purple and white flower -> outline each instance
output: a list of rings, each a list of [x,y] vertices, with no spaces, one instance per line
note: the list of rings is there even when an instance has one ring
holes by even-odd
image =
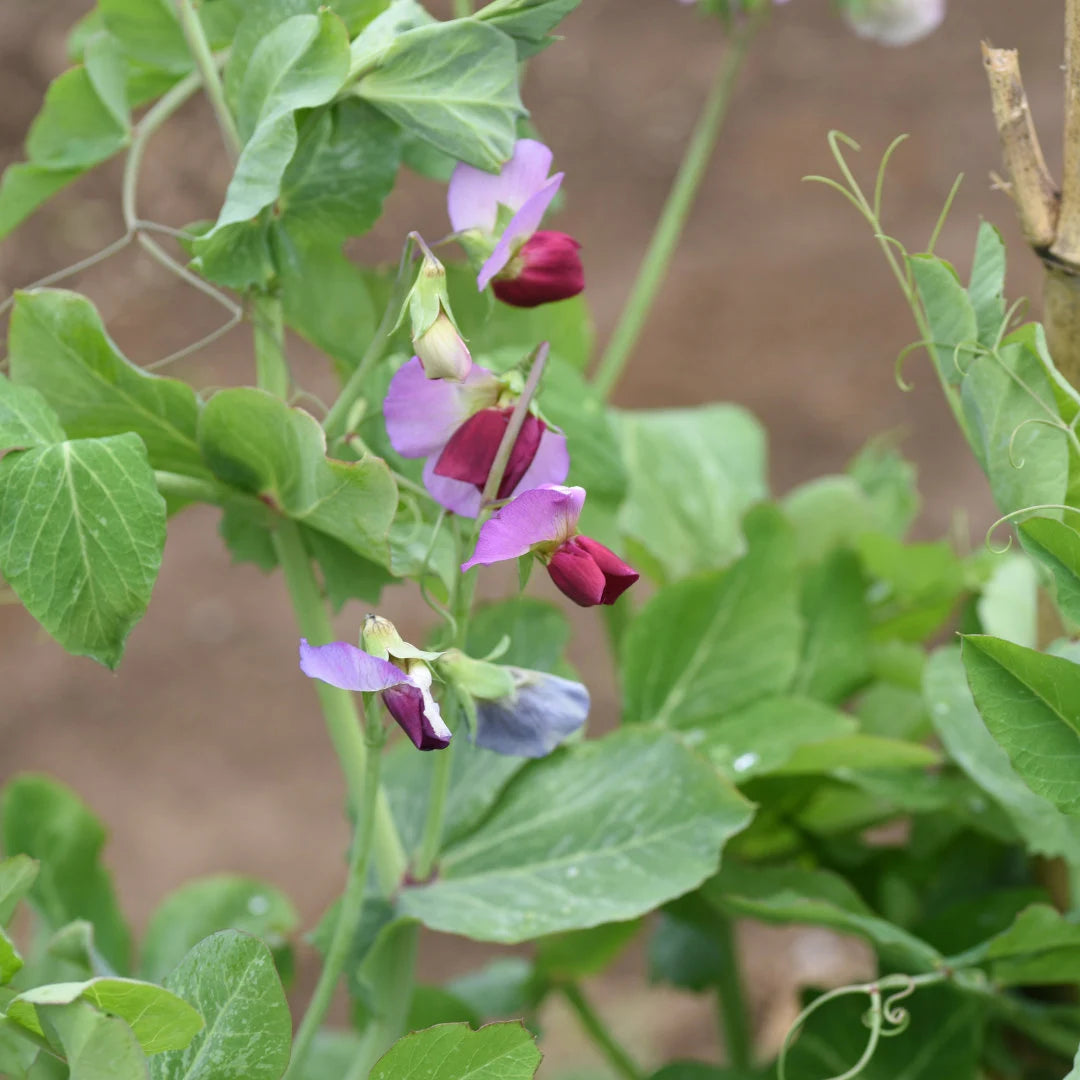
[[[300,666],[305,674],[339,688],[356,692],[379,692],[388,711],[408,737],[419,750],[445,749],[453,735],[442,719],[440,711],[430,692],[432,675],[425,660],[414,657],[402,659],[401,666],[371,654],[346,642],[336,642],[320,646],[312,646],[304,639],[300,640]]]
[[[553,581],[562,592],[580,606],[611,605],[638,579],[639,573],[602,544],[577,532],[577,525],[586,495],[583,488],[549,484],[523,493],[502,508],[482,526],[473,557],[461,566],[463,572],[476,565],[486,565],[518,558],[531,552],[544,562]]]
[[[453,229],[460,234],[467,247],[484,251],[485,258],[476,282],[482,292],[490,283],[497,298],[515,306],[530,307],[571,297],[584,290],[584,274],[577,240],[564,233],[538,229],[565,175],[561,172],[549,177],[553,152],[538,140],[522,139],[515,144],[514,154],[498,174],[488,173],[461,162],[456,167],[448,187],[448,212]]]
[[[426,379],[420,360],[414,357],[393,376],[383,408],[389,442],[398,453],[407,458],[426,458],[422,481],[434,500],[447,509],[462,516],[475,517],[480,511],[482,492],[518,397],[506,381],[476,363],[461,382]],[[563,482],[569,472],[569,458],[565,436],[547,425],[541,418],[529,412],[515,442],[496,497],[502,499],[543,484]]]

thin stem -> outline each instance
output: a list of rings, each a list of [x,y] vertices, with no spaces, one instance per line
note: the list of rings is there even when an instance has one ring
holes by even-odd
[[[335,635],[297,524],[289,519],[281,518],[273,535],[275,550],[282,567],[302,636],[314,644],[330,643]],[[355,695],[318,680],[313,680],[330,738],[346,779],[351,805],[356,808],[362,805],[364,797],[367,750],[360,729]],[[377,797],[374,848],[375,864],[382,892],[388,896],[398,887],[405,873],[407,862],[384,792],[380,790]]]
[[[640,336],[664,278],[711,158],[741,70],[753,39],[763,20],[762,15],[749,16],[736,33],[725,51],[716,79],[703,107],[631,290],[595,375],[595,386],[604,397],[610,396]]]
[[[713,934],[720,956],[718,991],[718,1005],[728,1063],[737,1072],[749,1071],[752,1061],[752,1045],[733,922],[730,918],[720,917],[714,925]]]
[[[342,974],[356,930],[362,916],[368,864],[372,852],[382,747],[369,745],[364,777],[363,800],[359,811],[349,864],[346,886],[341,898],[334,930],[313,995],[295,1036],[290,1064],[283,1080],[294,1080],[303,1073],[310,1047],[328,1012],[335,989]]]
[[[1065,120],[1061,198],[1056,237],[1052,249],[1052,253],[1074,269],[1080,268],[1080,0],[1066,0],[1065,27]]]
[[[179,18],[184,35],[193,58],[203,87],[213,109],[227,149],[232,159],[237,159],[242,145],[234,119],[229,109],[215,61],[201,23],[191,0],[179,0]]]
[[[284,349],[284,322],[281,298],[275,295],[261,294],[255,298],[252,316],[257,378],[257,385],[280,398],[287,399],[291,391],[291,377]]]
[[[626,1080],[643,1080],[644,1072],[615,1039],[602,1020],[589,1003],[578,985],[572,983],[562,986],[563,993],[586,1033],[618,1074]]]
[[[441,847],[445,810],[452,771],[452,749],[448,748],[436,754],[425,822],[420,845],[416,858],[414,872],[417,879],[423,882],[430,875]]]

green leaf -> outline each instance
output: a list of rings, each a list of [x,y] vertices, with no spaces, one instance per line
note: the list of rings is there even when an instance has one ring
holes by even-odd
[[[619,421],[629,492],[618,521],[625,534],[641,544],[662,567],[666,580],[676,580],[694,572],[725,566],[746,550],[740,522],[748,507],[767,496],[765,435],[759,423],[745,410],[731,405],[712,405],[693,408],[620,413]]]
[[[199,1013],[175,993],[156,985],[131,979],[104,977],[81,982],[59,983],[42,986],[23,992],[9,1002],[6,1010],[8,1019],[41,1036],[45,1033],[46,1014],[54,1007],[69,1005],[77,1001],[86,1001],[104,1013],[121,1018],[129,1025],[142,1051],[147,1054],[184,1049],[204,1026]]]
[[[198,943],[166,980],[166,987],[186,1000],[204,1017],[205,1028],[184,1051],[168,1051],[151,1059],[152,1080],[279,1080],[289,1061],[291,1037],[291,1021],[288,1006],[270,951],[261,941],[234,930],[224,930]]]
[[[1004,293],[1006,262],[1005,246],[998,228],[983,220],[979,227],[969,285],[967,291],[975,316],[979,342],[989,347],[993,346],[1003,323],[1005,314]]]
[[[30,890],[38,876],[39,864],[32,858],[24,854],[16,854],[0,860],[0,926],[6,925],[10,921],[18,903]]]
[[[494,0],[480,9],[475,18],[485,21],[516,40],[519,59],[526,59],[547,47],[554,40],[548,35],[562,19],[577,8],[582,0]]]
[[[622,652],[624,714],[626,720],[693,729],[765,696],[784,693],[798,665],[801,622],[797,611],[795,552],[791,530],[774,508],[762,506],[748,515],[744,523],[749,544],[749,552],[728,570],[686,580],[662,589],[636,617],[625,637]]]
[[[499,663],[552,673],[558,670],[570,638],[570,628],[562,608],[530,597],[520,596],[516,598],[478,607],[470,621],[465,651],[473,657],[488,656],[505,636],[510,639],[509,649],[499,658]]]
[[[457,20],[420,27],[399,34],[378,58],[376,68],[360,78],[354,92],[409,131],[454,157],[489,172],[497,169],[512,155],[518,117],[525,112],[518,91],[517,53],[512,39],[490,26],[472,21]]]
[[[384,10],[367,24],[351,44],[351,70],[352,74],[377,66],[385,52],[402,33],[430,24],[436,21],[417,0],[390,0],[390,4],[384,5]]]
[[[978,964],[987,965],[994,982],[1003,985],[1044,985],[1077,982],[1077,965],[1080,960],[1080,927],[1072,917],[1062,916],[1056,909],[1044,904],[1033,904],[1020,912],[1008,928],[958,957],[950,958],[949,964],[967,966]]]
[[[789,775],[823,773],[845,778],[842,773],[854,770],[887,770],[929,767],[940,763],[940,756],[931,748],[921,744],[880,736],[856,733],[805,744],[798,748],[786,763],[772,771],[776,774]]]
[[[869,441],[848,465],[847,472],[856,480],[875,508],[880,530],[898,539],[902,539],[918,515],[921,501],[917,490],[915,466],[904,458],[884,437]]]
[[[103,1015],[88,1003],[81,1001],[49,1010],[48,1024],[53,1040],[61,1046],[67,1059],[70,1080],[149,1080],[147,1062],[130,1027],[122,1019]]]
[[[186,953],[199,942],[217,931],[230,929],[246,932],[262,940],[273,949],[279,948],[298,924],[299,916],[289,899],[277,888],[259,880],[239,875],[220,874],[188,882],[165,898],[151,917],[141,949],[141,975],[148,980],[160,981],[181,962]]]
[[[11,449],[25,449],[35,446],[44,446],[64,441],[66,436],[55,413],[42,396],[31,387],[13,385],[5,376],[0,375],[0,452]]]
[[[399,909],[432,928],[481,940],[514,943],[551,933],[631,919],[696,886],[714,870],[725,841],[748,823],[752,809],[708,765],[668,734],[638,730],[627,730],[565,749],[526,767],[475,831],[443,852],[438,878],[431,884],[402,890]]]
[[[950,757],[988,796],[1001,805],[1033,853],[1049,856],[1063,856],[1071,861],[1080,860],[1080,820],[1066,817],[1050,802],[1033,792],[1018,775],[1005,751],[990,733],[979,714],[967,683],[959,647],[938,649],[929,659],[924,672],[924,698],[936,732]]]
[[[872,500],[854,477],[841,475],[828,475],[810,480],[785,495],[781,504],[798,537],[801,561],[807,565],[817,563],[831,554],[836,548],[850,546],[863,534],[879,530],[879,513]]]
[[[1026,647],[1035,648],[1038,636],[1038,577],[1034,563],[1022,553],[1009,553],[994,559],[990,576],[984,586],[976,606],[981,629],[988,635],[1000,637]]]
[[[23,966],[23,961],[21,956],[5,930],[0,925],[0,986],[6,985]]]
[[[1059,521],[1050,518],[1034,517],[1019,524],[1018,531],[1025,550],[1050,570],[1055,582],[1057,605],[1064,616],[1072,622],[1080,622],[1080,535],[1072,528]]]
[[[732,780],[742,782],[756,775],[765,775],[785,765],[800,747],[817,742],[824,742],[855,733],[856,723],[853,718],[810,699],[782,696],[765,698],[709,724],[702,731],[702,748],[722,772]]]
[[[482,1018],[513,1018],[522,1016],[535,1008],[542,988],[538,986],[531,963],[523,957],[509,956],[491,961],[483,967],[456,978],[446,984],[446,988]]]
[[[224,508],[219,524],[219,533],[229,551],[234,564],[250,562],[266,573],[273,571],[278,564],[272,533],[265,523],[245,508],[232,504]]]
[[[50,958],[61,961],[73,971],[87,978],[110,976],[114,974],[107,962],[97,949],[94,940],[94,928],[88,921],[80,919],[69,923],[57,931],[47,941],[45,951]],[[75,980],[75,973],[67,977]]]
[[[81,168],[54,169],[27,163],[13,163],[6,168],[0,181],[0,239],[4,238],[52,196],[81,176],[85,170]]]
[[[973,358],[971,347],[978,339],[975,310],[955,271],[947,262],[931,255],[915,255],[907,259],[931,334],[928,350],[941,376],[947,384],[958,385]]]
[[[1064,658],[1044,654],[992,637],[970,635],[963,639],[962,656],[976,705],[991,734],[1008,754],[1014,767],[1030,789],[1070,815],[1080,813],[1080,666]]]
[[[108,105],[101,100],[85,68],[77,67],[65,72],[52,82],[47,92],[42,109],[31,126],[26,143],[27,156],[31,164],[55,170],[86,169],[103,161],[124,147],[129,139],[129,128],[119,123]]]
[[[355,553],[349,546],[325,533],[304,527],[303,534],[305,545],[318,564],[325,593],[335,612],[339,612],[347,601],[359,598],[372,606],[378,605],[383,587],[397,580],[382,565]]]
[[[704,897],[726,914],[747,916],[768,922],[819,925],[867,939],[890,963],[894,962],[915,973],[937,969],[943,961],[941,955],[925,942],[874,913],[843,878],[826,870],[808,870],[796,867],[769,867],[729,863],[702,890]]]
[[[701,992],[717,985],[725,969],[724,956],[714,937],[695,921],[688,921],[665,909],[660,915],[648,944],[649,982],[665,982],[693,992]]]
[[[145,612],[160,565],[165,538],[165,504],[157,490],[143,443],[137,435],[131,433],[110,438],[69,441],[8,455],[0,461],[0,571],[33,617],[69,652],[91,657],[112,668],[119,663],[129,631]]]
[[[473,1028],[480,1028],[481,1020],[469,1005],[442,987],[419,984],[415,987],[405,1028],[412,1031],[448,1023],[466,1023]]]
[[[493,1023],[475,1032],[466,1024],[445,1024],[410,1034],[399,1040],[374,1066],[370,1075],[371,1080],[481,1080],[531,1080],[540,1064],[541,1055],[530,1032],[519,1022]]]
[[[610,923],[583,930],[572,931],[540,939],[536,944],[535,966],[538,974],[554,981],[574,981],[600,974],[623,951],[642,928],[642,919]]]
[[[51,929],[57,929],[77,919],[85,919],[93,925],[99,950],[117,971],[127,969],[131,947],[130,934],[119,911],[110,876],[99,860],[106,830],[71,790],[47,777],[25,774],[7,783],[0,804],[0,832],[4,852],[9,856],[26,856],[39,861],[38,872],[27,898]],[[16,889],[8,894],[9,898],[26,886],[26,861],[21,861]]]
[[[98,6],[108,31],[118,40],[128,55],[153,68],[180,76],[193,68],[192,59],[173,5],[167,0],[99,0]]]
[[[17,385],[34,387],[56,411],[71,438],[88,438],[134,432],[141,437],[153,468],[206,476],[195,438],[199,404],[193,389],[182,381],[148,374],[126,360],[109,337],[93,304],[79,294],[58,289],[18,293],[11,321],[9,340],[12,379]]]
[[[205,461],[220,479],[242,490],[257,494],[297,521],[340,541],[357,554],[385,564],[388,558],[387,538],[397,505],[397,489],[386,463],[372,456],[350,463],[327,459],[323,429],[308,412],[288,406],[271,394],[250,387],[218,391],[203,409],[197,434]]]

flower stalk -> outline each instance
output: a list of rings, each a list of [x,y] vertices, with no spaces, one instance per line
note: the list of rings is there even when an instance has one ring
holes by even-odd
[[[608,1062],[623,1080],[644,1080],[645,1073],[631,1057],[624,1047],[617,1041],[577,984],[569,983],[562,987],[563,994],[580,1023],[583,1029]]]

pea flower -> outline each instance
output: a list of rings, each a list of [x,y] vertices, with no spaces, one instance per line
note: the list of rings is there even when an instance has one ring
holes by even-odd
[[[495,297],[513,306],[530,307],[571,297],[584,290],[584,274],[577,240],[562,232],[537,230],[565,175],[561,173],[548,177],[553,152],[539,141],[523,139],[516,142],[513,155],[498,174],[491,174],[461,162],[456,166],[448,187],[448,211],[451,223],[468,250],[485,256],[476,284],[481,292],[491,283]]]
[[[844,9],[844,19],[858,36],[871,39],[888,46],[902,46],[913,43],[934,31],[943,22],[946,12],[946,0],[849,0]]]
[[[523,493],[502,508],[482,526],[473,557],[461,566],[463,572],[473,567],[517,558],[531,552],[546,563],[549,575],[560,590],[579,606],[610,605],[639,578],[639,573],[602,544],[576,531],[586,494],[583,488],[549,484]]]
[[[431,695],[432,675],[427,661],[436,658],[441,654],[422,651],[403,641],[389,622],[376,616],[367,616],[362,639],[370,652],[346,642],[337,642],[314,647],[302,638],[300,644],[300,665],[304,674],[339,688],[351,691],[378,692],[387,710],[418,750],[445,749],[453,735],[442,719],[439,707]]]
[[[420,246],[424,256],[418,274],[407,298],[406,305],[411,325],[413,347],[423,369],[426,378],[460,381],[468,375],[472,365],[471,354],[455,323],[451,312],[447,288],[445,267],[433,254],[418,233],[410,234]]]
[[[502,755],[536,758],[548,755],[563,741],[581,729],[588,714],[590,701],[587,689],[578,682],[542,672],[474,659],[457,650],[450,650],[437,661],[439,671],[473,701],[475,718],[474,744]]]
[[[384,406],[387,434],[392,447],[405,458],[427,458],[423,472],[424,485],[437,503],[462,516],[475,517],[480,511],[481,495],[518,396],[509,378],[501,378],[476,363],[462,381],[427,380],[419,359],[414,357],[397,371],[391,381]],[[568,476],[569,458],[565,437],[530,411],[515,442],[497,494],[499,499],[548,483],[560,483]]]

